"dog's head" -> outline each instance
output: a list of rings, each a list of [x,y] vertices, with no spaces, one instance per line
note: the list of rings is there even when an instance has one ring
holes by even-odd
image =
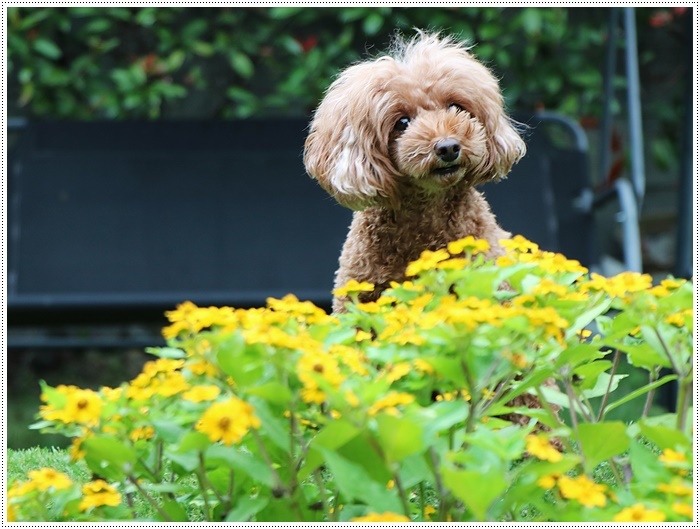
[[[359,210],[372,205],[396,206],[407,189],[418,188],[428,193],[437,193],[460,182],[472,185],[504,177],[525,153],[525,145],[504,111],[503,99],[497,81],[487,68],[475,59],[462,43],[436,35],[420,33],[408,42],[396,42],[392,54],[356,64],[344,70],[331,85],[315,113],[305,145],[304,160],[308,173],[342,204]]]

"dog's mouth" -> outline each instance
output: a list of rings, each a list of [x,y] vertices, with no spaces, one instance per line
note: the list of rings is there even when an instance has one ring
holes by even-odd
[[[461,169],[461,165],[457,163],[450,165],[436,168],[430,173],[436,176],[443,177],[455,174],[457,172]]]

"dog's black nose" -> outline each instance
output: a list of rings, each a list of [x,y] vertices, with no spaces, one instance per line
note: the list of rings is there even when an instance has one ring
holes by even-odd
[[[437,156],[442,162],[451,162],[458,158],[460,151],[460,145],[455,139],[442,139],[436,143],[434,149]]]

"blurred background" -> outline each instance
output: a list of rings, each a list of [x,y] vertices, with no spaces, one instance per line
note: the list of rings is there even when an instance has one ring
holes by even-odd
[[[396,31],[411,35],[414,27],[444,31],[474,43],[473,52],[494,71],[501,83],[509,110],[526,115],[551,112],[568,120],[584,135],[586,188],[595,196],[615,187],[622,178],[635,182],[635,136],[643,130],[642,168],[643,200],[636,202],[641,268],[660,279],[671,273],[688,276],[690,257],[689,197],[692,186],[688,176],[691,142],[693,14],[691,7],[657,7],[630,9],[631,14],[607,8],[387,7],[303,8],[295,7],[69,7],[8,7],[7,12],[7,105],[10,158],[10,217],[10,296],[17,277],[32,277],[26,248],[12,245],[15,239],[27,246],[46,244],[27,239],[19,224],[52,217],[38,208],[28,221],[18,213],[20,201],[25,211],[38,181],[51,190],[52,174],[41,174],[45,180],[23,180],[28,168],[55,167],[60,175],[61,158],[46,158],[47,151],[80,148],[59,137],[71,130],[60,125],[78,122],[111,123],[152,123],[143,138],[145,149],[163,149],[152,140],[172,123],[262,123],[266,141],[274,142],[278,123],[306,123],[325,90],[342,66],[383,51]],[[38,380],[84,386],[116,385],[138,373],[145,357],[143,347],[164,323],[162,307],[153,302],[132,312],[127,325],[121,316],[92,320],[44,299],[11,303],[8,322],[15,333],[7,352],[8,446],[14,448],[59,442],[48,436],[37,437],[26,429],[38,407]],[[620,211],[614,207],[601,207],[594,240],[609,271],[625,270]],[[325,238],[324,258],[331,271],[312,272],[328,290],[350,213],[341,212],[328,237],[309,228],[307,238]],[[301,162],[303,127],[285,149],[293,163],[293,176],[306,183]],[[74,142],[90,144],[84,152],[103,152],[97,128],[76,132]],[[184,254],[192,244],[207,255],[208,234],[194,231],[178,242]],[[319,209],[336,207],[323,193],[308,189]],[[89,246],[70,250],[73,262],[88,262]],[[226,164],[261,164],[241,153],[225,160]],[[38,257],[49,272],[58,249]],[[246,231],[259,221],[243,216],[234,218]],[[210,296],[203,301],[234,303],[239,298]],[[71,158],[64,167],[88,165],[84,158]],[[96,335],[106,339],[78,342],[75,337]],[[275,287],[269,295],[283,295],[285,281]],[[198,152],[205,158],[212,151],[202,144]],[[642,127],[629,119],[639,110]],[[191,189],[207,185],[192,178]],[[68,192],[55,188],[65,203]],[[265,196],[254,199],[264,209]],[[255,303],[249,295],[241,305]]]

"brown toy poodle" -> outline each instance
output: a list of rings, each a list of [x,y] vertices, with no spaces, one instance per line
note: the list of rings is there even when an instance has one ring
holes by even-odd
[[[339,203],[354,210],[353,220],[343,248],[335,281],[336,289],[352,279],[374,283],[376,289],[360,298],[364,301],[375,300],[391,281],[402,281],[408,263],[418,258],[424,249],[437,250],[451,241],[471,235],[488,240],[491,247],[489,258],[503,253],[498,241],[509,236],[498,224],[486,201],[475,185],[503,178],[525,153],[525,144],[504,112],[503,99],[496,78],[458,41],[420,32],[410,41],[398,41],[388,55],[350,66],[331,84],[311,123],[304,154],[306,169]],[[333,307],[336,312],[344,311],[345,298],[335,298]]]

